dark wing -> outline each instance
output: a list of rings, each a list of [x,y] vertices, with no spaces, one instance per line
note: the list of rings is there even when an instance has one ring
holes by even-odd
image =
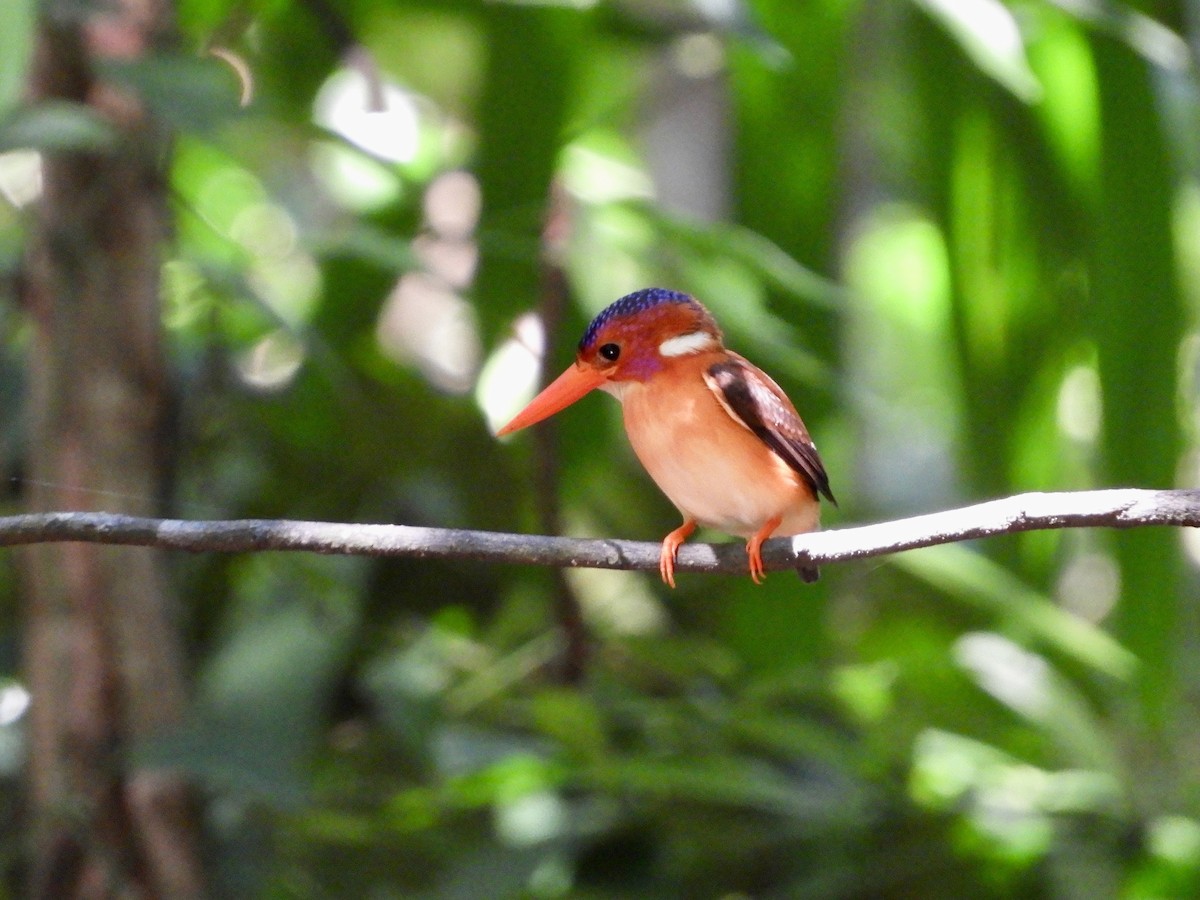
[[[824,466],[803,422],[781,388],[764,373],[736,354],[731,354],[731,359],[710,365],[705,374],[705,380],[729,413],[763,441],[810,485],[815,493],[823,495],[836,505]]]

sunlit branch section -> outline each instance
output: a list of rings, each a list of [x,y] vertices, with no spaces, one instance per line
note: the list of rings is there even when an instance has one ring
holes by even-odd
[[[330,523],[281,520],[164,520],[105,513],[54,512],[0,518],[0,546],[73,541],[200,552],[304,551],[327,554],[474,560],[493,563],[658,571],[660,544],[640,541],[584,539],[395,525]],[[870,558],[930,546],[1027,531],[1091,527],[1200,526],[1200,490],[1114,489],[1082,492],[1028,493],[952,510],[893,521],[774,540],[764,545],[763,558],[767,571],[790,569],[802,563],[826,565]],[[678,572],[744,574],[748,562],[741,543],[684,545],[680,550],[676,567]]]

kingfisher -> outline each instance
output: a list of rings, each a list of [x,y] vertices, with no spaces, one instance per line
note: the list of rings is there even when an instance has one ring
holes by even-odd
[[[766,373],[724,346],[722,333],[711,313],[691,295],[661,288],[649,288],[625,295],[593,318],[578,345],[575,362],[496,434],[503,436],[543,420],[599,388],[621,401],[625,429],[633,450],[648,474],[683,516],[683,523],[662,540],[659,563],[662,581],[675,588],[674,569],[678,549],[700,524],[745,539],[751,579],[759,585],[765,577],[760,547],[769,536],[792,536],[819,529],[820,496],[836,504],[824,465],[802,419],[782,389]],[[818,579],[816,567],[801,567],[798,572],[807,583]]]

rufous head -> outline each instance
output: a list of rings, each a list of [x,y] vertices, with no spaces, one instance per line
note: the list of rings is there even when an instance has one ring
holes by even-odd
[[[722,334],[711,314],[690,295],[659,288],[649,288],[626,295],[608,306],[592,320],[579,343],[575,362],[526,406],[514,419],[497,432],[498,436],[506,435],[549,417],[597,388],[611,387],[626,381],[646,381],[676,358],[721,348]]]

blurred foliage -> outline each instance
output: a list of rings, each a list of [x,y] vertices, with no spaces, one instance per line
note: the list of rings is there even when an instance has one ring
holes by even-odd
[[[1027,490],[1195,485],[1200,264],[1200,108],[1196,71],[1200,3],[898,0],[514,2],[182,0],[179,54],[125,64],[106,73],[177,131],[168,177],[178,224],[163,264],[163,315],[178,383],[177,486],[168,506],[183,518],[283,517],[534,531],[553,507],[570,533],[659,539],[677,520],[628,452],[615,403],[598,396],[555,418],[553,443],[495,442],[490,431],[531,394],[543,321],[548,375],[559,371],[588,318],[618,295],[652,283],[692,291],[713,308],[732,346],[770,370],[798,402],[821,448],[842,506],[826,515],[833,528]],[[196,687],[189,727],[135,754],[189,770],[204,788],[215,883],[228,896],[597,897],[1179,897],[1200,895],[1196,540],[1159,531],[1039,533],[826,570],[819,585],[684,576],[676,593],[634,573],[538,571],[468,564],[266,556],[174,559]],[[79,108],[22,104],[36,0],[5,0],[0,16],[0,286],[14,298],[25,230],[36,212],[38,152],[113,152],[113,134]],[[10,512],[20,507],[24,321],[12,302],[0,306],[0,451]],[[21,716],[16,583],[6,568],[0,747],[7,809],[18,794]],[[584,605],[593,651],[579,685],[557,679],[556,595],[565,588]],[[8,816],[3,859],[20,868],[21,832]],[[554,495],[537,498],[540,468],[556,477]]]

